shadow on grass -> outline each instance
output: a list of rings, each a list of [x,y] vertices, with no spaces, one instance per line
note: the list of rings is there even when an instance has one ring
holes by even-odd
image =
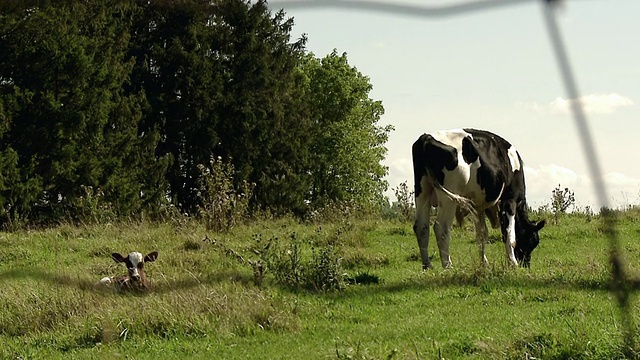
[[[18,268],[0,272],[0,283],[6,280],[30,279],[55,285],[78,289],[84,291],[99,291],[105,289],[99,289],[95,287],[97,280],[68,275],[49,272],[41,269],[33,268]],[[248,284],[253,282],[253,277],[235,272],[223,272],[201,278],[194,277],[178,279],[151,279],[152,285],[148,291],[142,293],[125,291],[122,293],[136,293],[140,294],[149,293],[168,293],[172,291],[188,289],[198,287],[204,285],[212,285],[227,282],[235,282]]]
[[[382,285],[371,287],[370,288],[380,287],[380,292],[390,292],[405,291],[409,289],[422,290],[433,288],[466,287],[515,288],[553,288],[566,290],[566,289],[578,291],[599,291],[606,292],[610,291],[610,282],[608,278],[565,278],[562,276],[554,276],[543,278],[539,278],[527,276],[520,276],[516,274],[484,274],[480,271],[475,273],[470,273],[462,272],[425,277],[419,275],[409,279],[404,280],[400,283],[388,283],[382,282]]]
[[[89,280],[64,274],[58,274],[49,272],[35,268],[16,268],[18,269],[13,269],[0,273],[0,281],[4,280],[27,279],[33,279],[39,281],[51,283],[51,284],[77,288],[84,290],[90,290],[94,283]]]
[[[611,282],[609,277],[605,275],[588,277],[581,277],[581,273],[533,274],[521,270],[476,268],[467,270],[447,270],[436,273],[430,273],[431,269],[424,273],[412,272],[402,279],[390,282],[373,274],[366,274],[375,277],[376,281],[365,284],[361,282],[353,281],[346,292],[342,292],[340,296],[364,296],[387,292],[420,291],[436,288],[481,287],[490,289],[511,288],[529,289],[534,288],[552,288],[565,290],[607,292],[611,291]],[[236,283],[254,287],[254,277],[249,273],[231,270],[198,276],[192,274],[190,277],[168,278],[161,273],[151,278],[152,287],[144,293],[169,293],[173,291],[213,285],[224,283]],[[97,291],[94,286],[98,280],[51,272],[36,268],[17,268],[0,272],[0,281],[14,279],[30,279],[55,285],[78,289],[84,291]],[[267,286],[278,288],[284,291],[290,291],[297,292],[301,290],[282,286],[269,280]],[[640,288],[637,284],[630,281],[628,285],[631,290]]]

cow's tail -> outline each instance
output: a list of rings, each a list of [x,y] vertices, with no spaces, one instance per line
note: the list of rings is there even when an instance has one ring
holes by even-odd
[[[475,204],[473,201],[465,197],[459,195],[452,192],[447,189],[437,181],[433,181],[433,186],[438,189],[448,197],[451,200],[457,204],[460,208],[466,211],[476,218],[477,214]]]
[[[458,205],[461,209],[465,210],[470,213],[473,217],[477,217],[477,212],[475,204],[473,201],[465,197],[456,194],[450,191],[436,181],[433,181],[433,186],[438,189],[442,191],[447,197]],[[500,193],[499,197],[501,197],[505,187],[503,183]],[[491,220],[492,227],[496,227],[493,220]]]

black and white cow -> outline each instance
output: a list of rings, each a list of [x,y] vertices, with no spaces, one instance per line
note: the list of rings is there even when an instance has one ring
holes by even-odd
[[[450,239],[450,230],[457,213],[472,212],[475,216],[476,239],[479,245],[481,262],[486,263],[485,247],[488,235],[484,214],[488,214],[493,226],[500,224],[508,261],[516,267],[519,261],[524,268],[530,265],[531,254],[539,242],[538,232],[545,224],[544,220],[536,223],[529,220],[525,195],[525,183],[522,160],[513,146],[501,137],[487,131],[471,129],[456,129],[424,134],[414,143],[412,148],[415,182],[416,218],[414,229],[417,238],[424,269],[432,267],[428,252],[429,238],[429,221],[432,207],[438,207],[434,230],[439,250],[442,266],[446,268],[451,266],[449,249]]]

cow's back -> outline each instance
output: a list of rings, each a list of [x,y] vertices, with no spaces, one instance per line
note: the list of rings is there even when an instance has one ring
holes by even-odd
[[[422,177],[426,176],[431,183],[435,182],[454,194],[470,199],[480,208],[492,206],[504,195],[515,198],[521,191],[514,191],[525,183],[521,171],[522,164],[517,152],[510,143],[499,136],[486,131],[471,129],[454,129],[423,134],[414,144],[413,149],[414,171],[417,197],[422,189],[421,182]],[[514,170],[520,170],[521,181],[514,182]]]

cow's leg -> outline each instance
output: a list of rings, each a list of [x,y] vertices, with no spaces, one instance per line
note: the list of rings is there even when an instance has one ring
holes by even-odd
[[[477,216],[475,224],[476,234],[476,240],[479,246],[480,259],[484,266],[488,263],[486,256],[485,249],[488,238],[488,230],[486,225],[485,216],[485,212],[481,210],[477,210]]]
[[[516,206],[514,201],[507,201],[502,203],[501,210],[501,228],[506,251],[506,254],[508,262],[517,267],[517,261],[515,257],[514,250],[516,245],[515,224],[515,211]]]
[[[499,207],[500,206],[496,205],[485,210],[485,214],[486,216],[489,220],[492,228],[496,229],[500,227],[499,211]]]
[[[422,261],[422,266],[423,270],[432,267],[428,249],[429,243],[430,231],[429,226],[430,222],[431,204],[431,198],[433,195],[433,187],[429,184],[427,184],[423,177],[422,185],[423,183],[422,190],[415,200],[416,206],[416,218],[413,229],[416,235]]]
[[[451,267],[451,262],[449,249],[450,241],[450,230],[455,217],[455,215],[457,204],[448,199],[444,199],[439,205],[437,217],[434,226],[434,230],[439,250],[441,262],[444,269]]]

